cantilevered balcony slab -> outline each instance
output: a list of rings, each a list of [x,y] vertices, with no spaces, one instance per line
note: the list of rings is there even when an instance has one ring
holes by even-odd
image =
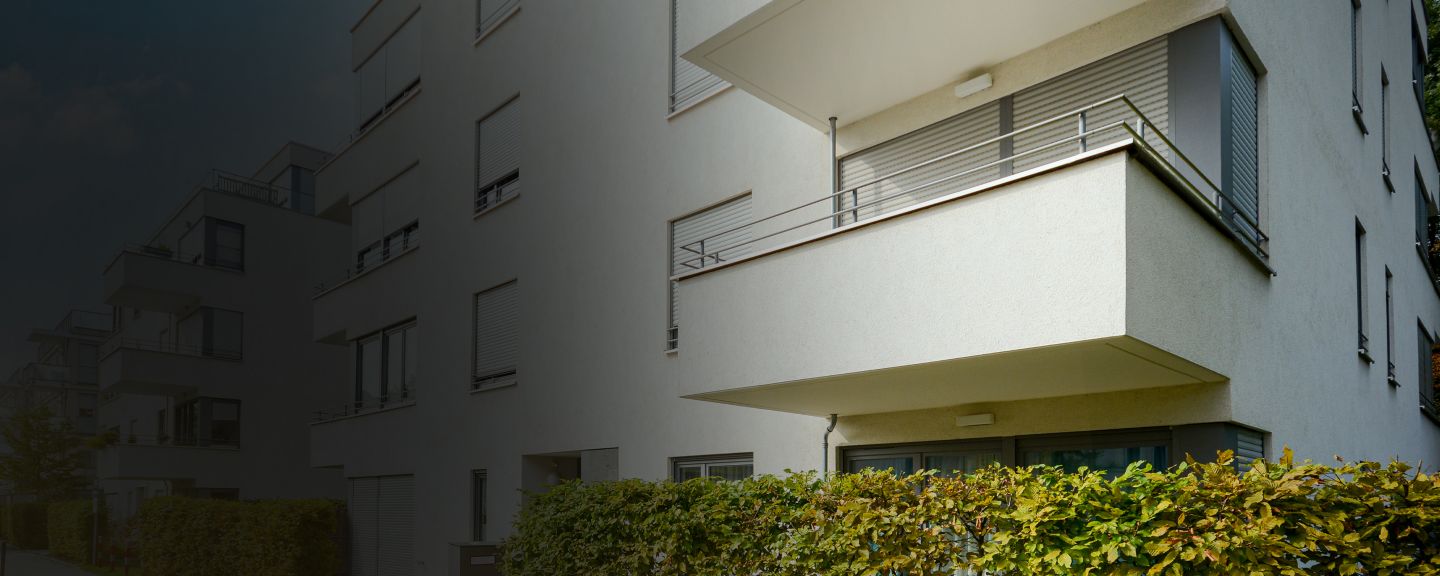
[[[406,440],[412,438],[419,423],[417,410],[414,403],[402,403],[395,406],[372,411],[357,411],[350,415],[338,416],[333,411],[317,415],[322,419],[312,422],[310,430],[310,461],[312,467],[344,468],[347,475],[389,474],[414,468],[419,453]]]
[[[738,18],[729,2],[683,2],[681,18],[700,30],[703,39],[679,38],[684,57],[772,105],[822,130],[829,116],[838,116],[843,122],[860,119],[976,73],[1141,4],[1144,0],[1094,0],[1072,1],[1036,0],[903,0],[885,3],[868,0],[771,0]]]
[[[756,251],[749,256],[680,277],[679,394],[690,398],[813,415],[877,413],[1224,381],[1234,355],[1227,299],[1263,293],[1270,274],[1172,185],[1133,143],[1119,144],[807,239]]]
[[[99,368],[100,390],[110,393],[139,394],[169,396],[181,396],[193,394],[217,394],[244,389],[243,376],[235,370],[236,360],[196,354],[166,351],[166,347],[147,349],[143,346],[120,346],[106,351],[101,359]]]
[[[132,444],[123,435],[117,444],[101,450],[97,453],[97,475],[102,479],[159,480],[190,480],[199,485],[225,485],[238,476],[248,473],[238,447],[211,447],[166,445],[158,445],[153,438],[142,439]]]
[[[148,252],[143,249],[128,249],[121,252],[104,271],[105,302],[109,304],[170,313],[176,313],[198,304],[201,294],[227,294],[235,291],[243,272],[229,268],[186,261],[164,252]]]

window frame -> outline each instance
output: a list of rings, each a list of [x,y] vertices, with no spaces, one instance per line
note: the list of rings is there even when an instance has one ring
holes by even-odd
[[[481,181],[483,124],[515,105],[514,113],[519,114],[519,94],[516,94],[485,114],[475,121],[475,136],[473,141],[475,166],[475,187],[473,197],[473,215],[478,217],[520,196],[521,167],[517,165],[514,169],[485,181]]]
[[[366,373],[364,365],[365,361],[364,346],[376,341],[379,359],[377,376],[378,383],[377,397],[375,401],[376,408],[406,404],[414,401],[418,381],[413,388],[405,381],[405,369],[410,361],[409,352],[405,345],[412,333],[418,338],[418,319],[413,317],[351,340],[354,370],[352,403],[358,409],[368,408],[365,398],[364,381]],[[390,392],[390,356],[391,346],[396,334],[400,334],[399,345],[402,365],[400,375],[400,399],[392,399]]]
[[[1436,398],[1435,378],[1433,369],[1435,337],[1426,327],[1422,319],[1417,318],[1417,357],[1418,361],[1417,388],[1419,399],[1419,406],[1422,412],[1440,424],[1440,405],[1437,405]]]
[[[484,373],[479,372],[479,328],[480,324],[479,311],[480,298],[484,295],[508,288],[516,290],[515,296],[518,316],[519,298],[518,278],[513,278],[471,294],[471,322],[472,326],[471,349],[470,391],[477,392],[518,383],[518,350],[520,346],[520,325],[517,321],[515,337],[517,352],[516,364],[511,367],[499,369]]]
[[[1357,351],[1361,360],[1368,364],[1375,363],[1371,354],[1368,334],[1368,304],[1366,296],[1367,265],[1366,244],[1366,232],[1360,220],[1356,217],[1355,224],[1355,266],[1357,329]]]
[[[1391,176],[1391,136],[1390,117],[1392,113],[1390,82],[1388,78],[1388,73],[1382,62],[1380,67],[1381,85],[1380,95],[1382,155],[1381,171],[1382,179],[1388,191],[1393,194],[1395,189]]]
[[[488,469],[474,469],[470,471],[471,484],[470,488],[471,504],[471,536],[473,542],[484,542],[488,520]]]
[[[1395,356],[1395,333],[1394,329],[1395,325],[1393,289],[1393,275],[1389,267],[1385,266],[1384,270],[1385,276],[1386,335],[1387,375],[1387,383],[1394,387],[1399,385],[1396,375]]]
[[[1351,0],[1350,35],[1352,114],[1363,136],[1369,134],[1363,118],[1363,38],[1363,21],[1361,9],[1361,0]]]
[[[699,478],[716,477],[709,474],[710,466],[722,466],[749,465],[752,473],[746,478],[755,476],[753,452],[738,453],[719,454],[681,457],[674,457],[670,459],[670,479],[673,483],[682,481],[680,475],[681,469],[699,466],[701,469]]]

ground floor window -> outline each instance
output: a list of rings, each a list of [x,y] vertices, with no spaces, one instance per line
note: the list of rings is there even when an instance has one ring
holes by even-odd
[[[484,541],[487,519],[486,503],[487,495],[488,471],[483,469],[471,470],[472,514],[472,540],[477,542]]]
[[[751,453],[675,458],[672,462],[672,479],[677,482],[704,477],[711,477],[723,480],[734,481],[742,480],[754,475],[753,457]]]
[[[1179,462],[1187,452],[1199,460],[1213,459],[1219,450],[1231,450],[1237,454],[1237,466],[1246,467],[1253,458],[1264,457],[1262,432],[1227,423],[1212,423],[1170,427],[987,438],[966,440],[846,447],[841,450],[842,470],[853,473],[867,469],[891,470],[898,474],[909,474],[923,470],[932,470],[943,476],[967,473],[994,463],[1017,466],[1055,465],[1071,471],[1084,467],[1116,476],[1134,462],[1148,462],[1160,470]]]
[[[349,479],[348,514],[350,545],[350,573],[357,576],[378,576],[414,573],[414,477],[410,475],[358,477]]]

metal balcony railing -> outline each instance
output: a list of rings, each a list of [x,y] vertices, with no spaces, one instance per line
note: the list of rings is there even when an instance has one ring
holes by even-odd
[[[319,423],[376,412],[386,409],[413,404],[416,399],[416,390],[412,387],[408,387],[392,397],[387,395],[371,401],[358,401],[348,402],[337,406],[313,411],[311,423]]]
[[[905,206],[929,199],[924,193],[948,184],[969,183],[968,189],[1005,177],[999,168],[1013,166],[1020,160],[1050,159],[1060,153],[1059,162],[1128,138],[1175,183],[1186,189],[1178,191],[1268,271],[1267,239],[1257,219],[1245,211],[1172,143],[1123,93],[1014,131],[976,142],[750,222],[735,226],[678,247],[695,256],[681,263],[693,272],[719,265],[753,252],[757,243],[805,228],[830,223],[839,231]],[[1001,150],[1000,143],[1015,143],[1022,134],[1031,139],[1045,130],[1069,122],[1077,128],[997,160],[967,165],[913,185],[894,186],[896,178],[992,147]],[[993,177],[976,179],[985,172],[993,172]]]
[[[184,344],[171,340],[143,339],[116,335],[105,342],[100,347],[100,357],[104,358],[119,350],[125,349],[158,352],[198,357],[237,361],[243,358],[242,351],[220,347],[189,344]]]
[[[110,332],[113,327],[113,320],[112,315],[108,313],[85,310],[71,310],[57,326],[55,331],[62,334],[71,333],[78,330],[95,333]]]
[[[236,271],[243,271],[243,262],[194,252],[180,252],[163,245],[155,245],[131,243],[127,243],[121,251],[154,258],[179,262],[199,266],[218,268]]]
[[[212,190],[255,200],[281,207],[289,207],[292,203],[292,193],[288,187],[281,185],[262,181],[216,169],[212,169],[202,187]]]
[[[129,434],[111,431],[106,434],[109,439],[113,441],[113,445],[159,447],[191,447],[235,450],[241,448],[237,430],[233,437],[220,437],[214,436],[206,437],[186,434],[170,435],[153,435]]]
[[[378,246],[361,252],[357,256],[355,265],[348,267],[341,273],[336,275],[335,279],[319,283],[314,288],[314,295],[319,296],[377,268],[395,258],[419,247],[420,243],[419,226],[407,231],[403,231],[393,234]]]

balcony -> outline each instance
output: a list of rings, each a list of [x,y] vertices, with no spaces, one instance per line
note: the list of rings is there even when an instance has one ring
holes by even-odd
[[[121,435],[114,444],[97,452],[96,465],[98,478],[105,479],[156,480],[192,480],[201,485],[226,485],[245,472],[245,464],[240,456],[240,446],[231,444],[188,445],[167,437]]]
[[[683,247],[695,255],[687,273],[677,275],[681,305],[680,386],[684,397],[811,415],[878,413],[1225,381],[1231,357],[1230,325],[1217,314],[1236,295],[1262,292],[1271,274],[1260,224],[1228,206],[1235,204],[1123,96],[936,157],[743,226],[746,235],[728,229]],[[999,160],[968,165],[904,188],[887,185],[914,171],[931,169],[998,140],[1016,139],[1057,122],[1080,129]],[[969,179],[999,164],[1020,165],[1027,154],[1052,158],[1057,150],[1068,150],[1060,158],[1015,174]],[[960,178],[970,187],[926,200],[925,191]]]
[[[105,303],[115,305],[171,313],[176,313],[198,304],[201,294],[227,293],[234,291],[234,286],[243,274],[239,265],[201,254],[180,253],[165,247],[135,245],[126,247],[110,264],[104,272]]]
[[[901,2],[871,2],[867,0],[771,0],[740,16],[731,3],[683,2],[681,19],[695,23],[696,37],[676,39],[684,57],[751,94],[821,130],[831,115],[847,121],[863,118],[1034,49],[1143,3],[1139,0],[1089,0],[1082,2],[1055,2],[1051,0],[1022,0],[953,2],[948,0],[909,0]],[[856,82],[857,75],[863,75],[866,81]]]
[[[167,342],[126,338],[116,336],[102,346],[99,373],[100,389],[107,394],[134,394],[172,396],[183,396],[198,392],[203,392],[202,388],[237,389],[243,386],[243,376],[233,368],[240,359],[240,353]]]
[[[310,458],[312,467],[345,467],[349,476],[349,470],[365,470],[375,466],[386,466],[399,470],[412,469],[413,462],[396,461],[397,455],[402,460],[409,460],[416,452],[407,439],[413,438],[418,422],[413,396],[393,402],[361,407],[352,404],[316,413],[310,429]]]

